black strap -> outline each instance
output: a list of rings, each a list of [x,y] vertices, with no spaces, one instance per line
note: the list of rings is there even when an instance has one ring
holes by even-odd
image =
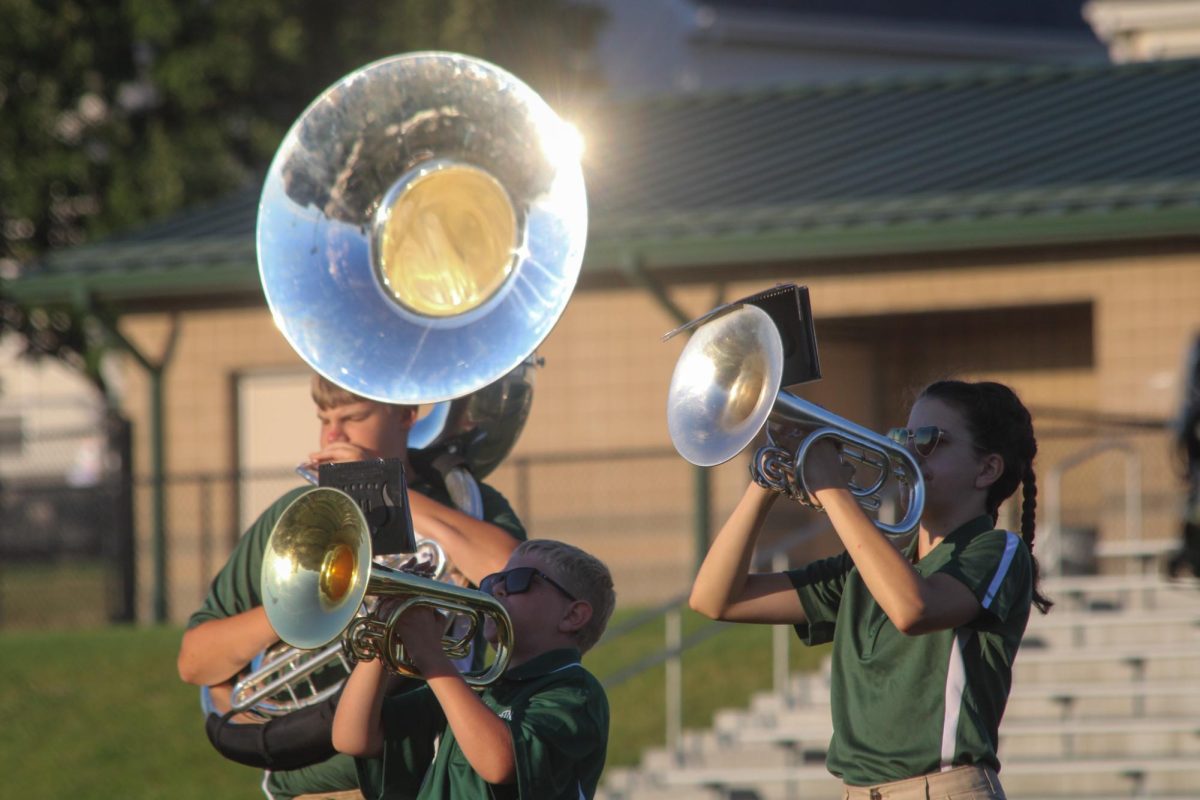
[[[320,763],[336,754],[331,738],[332,723],[337,701],[337,695],[319,703],[258,724],[243,724],[230,722],[232,711],[222,715],[212,713],[207,716],[205,724],[207,735],[216,750],[228,759],[248,766],[276,770],[289,770]]]

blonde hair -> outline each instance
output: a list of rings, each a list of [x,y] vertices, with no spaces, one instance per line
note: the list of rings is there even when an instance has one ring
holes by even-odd
[[[313,374],[311,381],[310,391],[312,399],[319,409],[325,410],[368,400],[335,384],[319,374]]]
[[[603,562],[579,548],[560,541],[545,539],[531,539],[520,543],[511,556],[530,555],[539,559],[548,574],[578,599],[587,602],[592,608],[592,617],[575,635],[577,645],[581,653],[585,653],[598,642],[604,632],[615,606],[616,595],[610,571]]]
[[[314,373],[311,380],[310,389],[311,398],[317,407],[322,410],[326,410],[360,402],[378,402],[354,393],[336,384],[319,374]],[[379,403],[382,405],[403,408],[412,408],[413,406],[398,404]]]

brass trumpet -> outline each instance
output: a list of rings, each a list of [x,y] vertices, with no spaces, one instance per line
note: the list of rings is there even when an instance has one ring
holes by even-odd
[[[513,644],[512,625],[504,606],[489,594],[421,577],[372,562],[370,531],[362,511],[350,496],[336,488],[318,487],[303,493],[284,511],[268,539],[263,559],[261,581],[264,608],[271,625],[284,642],[299,649],[321,649],[340,637],[346,653],[354,659],[378,658],[393,672],[413,678],[422,678],[396,635],[395,622],[404,611],[414,606],[425,606],[469,619],[464,631],[442,638],[443,651],[453,660],[464,657],[481,625],[490,618],[496,630],[496,655],[491,665],[481,671],[462,674],[467,684],[481,688],[497,680],[507,667]],[[385,619],[359,614],[366,596],[405,598]]]

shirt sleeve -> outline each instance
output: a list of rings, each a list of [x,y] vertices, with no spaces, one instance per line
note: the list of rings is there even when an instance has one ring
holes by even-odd
[[[498,491],[487,485],[480,482],[480,489],[483,502],[483,516],[484,520],[498,526],[510,534],[518,541],[526,540],[527,534],[522,524],[506,498]]]
[[[260,589],[262,557],[269,537],[277,521],[292,502],[312,487],[297,487],[281,497],[261,514],[239,540],[224,566],[211,583],[209,591],[200,608],[192,614],[187,623],[189,629],[207,621],[230,617],[262,605]]]
[[[798,593],[807,621],[794,626],[798,637],[807,645],[818,645],[832,641],[836,621],[847,577],[854,564],[848,554],[842,554],[813,562],[786,573]]]
[[[1013,609],[1027,607],[1032,590],[1032,568],[1028,549],[1017,534],[1004,530],[994,530],[976,536],[959,549],[955,554],[939,571],[950,575],[964,584],[978,599],[983,610],[1001,621],[1006,620]]]
[[[572,681],[544,688],[531,696],[527,705],[514,711],[510,724],[513,740],[519,797],[534,800],[579,799],[593,789],[588,784],[597,778],[607,747],[609,712],[607,698],[599,682],[589,675],[583,683]],[[587,775],[589,769],[595,770],[595,775]]]

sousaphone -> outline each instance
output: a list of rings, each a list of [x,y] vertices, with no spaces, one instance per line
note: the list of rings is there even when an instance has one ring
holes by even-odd
[[[352,393],[381,402],[433,406],[410,434],[410,449],[457,453],[464,466],[447,474],[447,487],[465,512],[479,517],[483,509],[475,482],[500,464],[520,432],[530,408],[535,351],[561,317],[578,279],[586,239],[587,211],[577,133],[522,81],[495,65],[459,53],[419,52],[382,59],[349,74],[322,93],[294,123],[274,157],[261,195],[256,238],[261,283],[276,325],[299,356],[318,373]],[[291,713],[319,694],[308,690],[267,704],[270,715]],[[338,659],[335,644],[311,659],[321,664]],[[313,664],[287,651],[285,661],[297,660],[305,681]]]

